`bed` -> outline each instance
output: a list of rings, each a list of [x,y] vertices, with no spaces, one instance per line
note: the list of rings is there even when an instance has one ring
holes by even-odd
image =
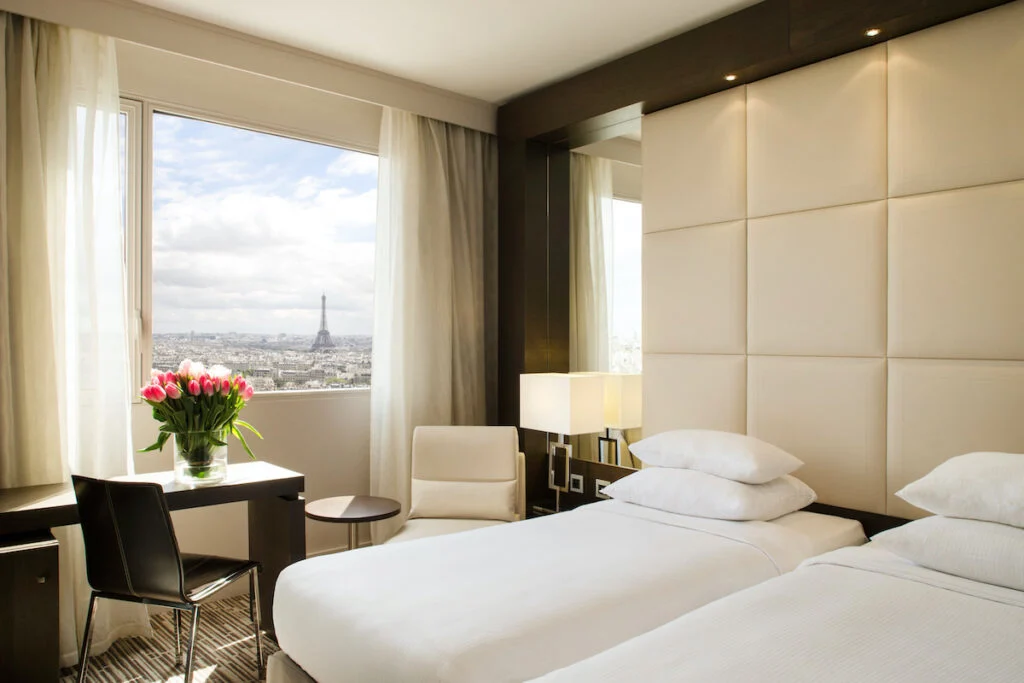
[[[1023,680],[1024,662],[1021,646],[1024,629],[1024,592],[930,570],[871,545],[843,549],[806,561],[798,570],[701,608],[594,657],[537,679],[537,683],[568,683],[750,681],[762,683],[882,681],[905,683],[931,683],[973,681],[995,683]]]
[[[610,499],[556,515],[467,532],[309,559],[286,568],[278,580],[273,609],[277,636],[284,653],[272,665],[269,680],[363,681],[414,682],[523,681],[586,658],[719,598],[788,572],[808,557],[866,540],[857,521],[800,511],[770,522],[735,522],[678,515]]]

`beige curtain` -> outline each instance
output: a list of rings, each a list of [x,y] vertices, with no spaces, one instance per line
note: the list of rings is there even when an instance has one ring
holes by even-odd
[[[606,238],[612,227],[612,168],[610,160],[572,152],[570,163],[570,371],[608,371],[610,325],[608,283],[606,277]]]
[[[496,231],[497,147],[493,136],[396,110],[385,109],[382,122],[378,179],[378,202],[371,400],[371,493],[399,500],[405,512],[409,511],[412,431],[417,425],[486,424],[484,289],[484,247]],[[403,523],[403,516],[373,525],[375,543],[390,537]]]
[[[119,102],[114,47],[112,39],[0,12],[0,56],[3,78],[0,88],[0,408],[0,488],[64,482],[72,472],[104,477],[128,473],[131,465],[129,417],[131,391],[128,352],[127,295],[121,215],[118,133]],[[64,666],[75,663],[89,594],[79,527],[55,529],[60,544],[61,658]],[[113,606],[104,602],[97,613],[94,649],[100,652],[117,636],[149,632],[144,608],[132,605]]]

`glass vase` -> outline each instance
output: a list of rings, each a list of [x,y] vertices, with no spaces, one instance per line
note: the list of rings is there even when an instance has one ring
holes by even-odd
[[[227,474],[227,461],[226,430],[177,433],[172,435],[174,451],[174,461],[175,481],[190,486],[200,486],[216,484],[224,480]]]

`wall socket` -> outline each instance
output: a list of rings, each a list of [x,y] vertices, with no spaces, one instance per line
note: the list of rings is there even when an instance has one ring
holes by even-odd
[[[584,490],[584,479],[582,475],[576,474],[571,474],[570,479],[569,488],[570,492],[583,494]]]
[[[603,493],[603,489],[611,483],[606,480],[599,479],[595,479],[595,485],[594,494],[596,498],[601,499],[608,499],[611,498]]]

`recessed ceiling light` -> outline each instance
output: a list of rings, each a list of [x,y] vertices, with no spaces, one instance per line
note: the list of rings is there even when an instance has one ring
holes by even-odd
[[[871,28],[865,32],[865,35],[869,37],[873,37],[878,36],[881,32],[881,30],[877,28]]]
[[[725,76],[725,80],[728,81],[734,81],[738,78],[735,74],[729,74]]]

